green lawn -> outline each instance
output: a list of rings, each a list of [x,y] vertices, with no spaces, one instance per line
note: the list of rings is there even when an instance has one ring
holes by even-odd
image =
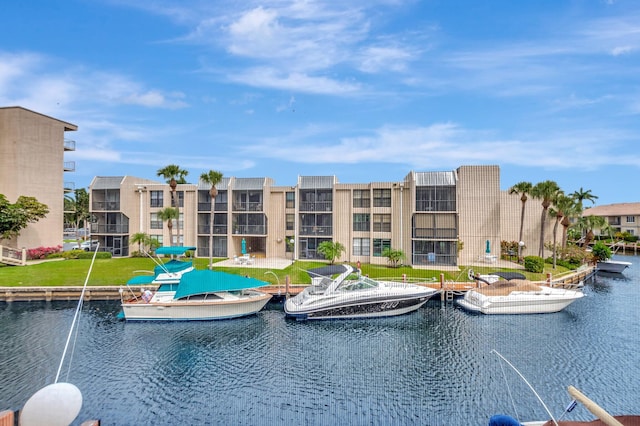
[[[83,286],[91,263],[91,259],[73,259],[71,260],[54,260],[22,267],[16,266],[0,266],[0,286]],[[88,281],[89,286],[123,285],[139,271],[152,271],[153,262],[147,258],[114,258],[112,259],[96,259]],[[234,267],[220,267],[214,269],[236,274],[246,275],[274,284],[278,284],[274,274],[278,277],[280,284],[284,285],[286,275],[290,276],[291,284],[310,284],[310,279],[305,270],[328,265],[324,262],[315,262],[297,261],[284,270]],[[389,266],[362,264],[362,273],[374,278],[391,278],[400,279],[404,273],[410,278],[437,281],[443,272],[446,281],[467,281],[467,268],[463,267],[457,272],[417,269],[409,267],[390,268]],[[542,274],[525,273],[528,279],[537,281],[546,279],[545,273],[553,271],[550,265],[545,265],[546,271]],[[476,275],[504,269],[488,267],[474,267]],[[209,259],[199,258],[194,260],[197,269],[206,269]],[[566,272],[565,268],[559,267],[554,271],[554,275]]]

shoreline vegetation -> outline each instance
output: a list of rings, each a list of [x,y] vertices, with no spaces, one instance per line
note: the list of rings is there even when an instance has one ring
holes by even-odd
[[[0,266],[0,287],[29,287],[78,286],[84,283],[92,259],[53,259],[44,261],[30,262],[25,266]],[[496,271],[515,271],[515,269],[497,267],[489,264],[482,266],[459,266],[459,270],[453,271],[422,269],[415,269],[409,266],[390,267],[385,265],[361,264],[361,272],[373,278],[380,278],[401,280],[403,276],[415,280],[434,281],[440,279],[440,274],[444,274],[445,281],[464,282],[468,281],[467,272],[470,267],[478,274],[483,274]],[[120,258],[96,259],[91,275],[88,281],[88,286],[123,286],[132,276],[151,271],[149,258]],[[215,263],[226,259],[214,259],[214,269],[222,271],[254,278],[273,284],[283,283],[288,275],[292,284],[310,284],[311,280],[306,270],[327,265],[327,262],[296,261],[285,269],[230,267],[216,267]],[[533,273],[517,269],[532,281],[544,281],[550,272],[553,277],[565,275],[572,270],[558,265],[554,270],[552,265],[545,263],[543,273]],[[207,269],[209,260],[196,257],[193,261],[196,269]]]

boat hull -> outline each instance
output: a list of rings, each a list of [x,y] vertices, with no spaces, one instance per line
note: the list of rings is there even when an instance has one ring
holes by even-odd
[[[251,294],[236,300],[204,301],[200,300],[188,301],[175,301],[140,303],[122,303],[123,318],[130,321],[196,321],[229,319],[252,315],[260,311],[267,303],[271,299],[271,295],[259,292],[251,292]]]
[[[584,296],[582,292],[570,290],[560,290],[558,294],[548,293],[542,293],[530,295],[525,294],[512,296],[485,296],[474,291],[468,292],[464,298],[457,300],[458,305],[467,311],[485,314],[536,314],[553,313],[561,311],[578,299]]]
[[[610,261],[598,262],[597,265],[597,271],[607,272],[612,273],[621,273],[633,264],[631,262],[619,261],[614,261],[608,260]]]
[[[295,307],[290,298],[285,304],[285,313],[287,317],[294,318],[300,320],[318,320],[372,318],[402,315],[415,311],[425,304],[430,298],[432,294],[408,298],[391,298],[347,300],[312,308],[299,308]]]

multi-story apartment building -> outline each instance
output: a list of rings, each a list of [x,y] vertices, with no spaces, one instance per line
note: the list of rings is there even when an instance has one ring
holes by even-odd
[[[64,159],[64,152],[75,150],[75,142],[66,138],[66,132],[76,131],[78,126],[20,107],[0,107],[0,193],[5,195],[10,203],[15,203],[19,196],[30,196],[47,205],[49,212],[46,217],[22,230],[19,236],[3,244],[16,248],[31,248],[41,246],[54,247],[62,244],[63,237],[64,193],[74,189],[73,182],[65,182],[64,173],[75,170],[75,164]]]
[[[406,263],[416,266],[451,265],[468,262],[486,254],[488,246],[492,254],[500,255],[500,240],[518,241],[521,207],[519,197],[500,190],[499,166],[462,166],[455,170],[447,172],[410,172],[402,181],[340,184],[335,176],[299,176],[296,186],[276,186],[271,178],[248,178],[226,177],[216,186],[218,194],[212,206],[208,184],[179,184],[176,189],[175,201],[180,211],[179,219],[173,221],[172,234],[159,216],[160,210],[171,206],[172,194],[167,183],[129,176],[115,177],[95,177],[90,186],[91,208],[93,217],[92,236],[100,241],[101,247],[117,256],[129,256],[130,236],[139,232],[147,233],[164,245],[191,245],[197,247],[197,257],[230,257],[241,254],[242,248],[259,257],[291,257],[297,259],[319,259],[318,246],[324,241],[338,241],[347,248],[341,259],[356,262],[383,264],[388,260],[381,255],[386,247],[402,250],[407,256]],[[536,252],[539,227],[539,206],[531,205],[526,216],[524,242]]]
[[[605,218],[614,232],[626,232],[632,235],[640,236],[640,203],[617,203],[615,204],[603,205],[585,209],[583,216],[600,216]]]

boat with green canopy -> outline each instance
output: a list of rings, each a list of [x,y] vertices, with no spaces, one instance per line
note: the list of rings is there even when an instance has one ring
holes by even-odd
[[[261,310],[270,299],[271,295],[255,290],[269,283],[252,278],[211,270],[195,270],[191,262],[173,259],[165,263],[157,262],[153,276],[137,276],[128,281],[129,292],[121,291],[122,303],[122,318],[132,321],[158,321],[214,320],[241,317],[254,314]],[[178,255],[192,248],[186,247],[172,247],[166,248],[162,247],[155,251],[160,254]]]

